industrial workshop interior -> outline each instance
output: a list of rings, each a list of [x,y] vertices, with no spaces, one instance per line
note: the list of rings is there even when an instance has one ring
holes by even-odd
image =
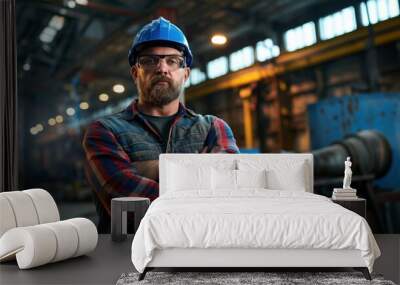
[[[266,284],[400,284],[400,0],[175,0],[167,1],[133,0],[0,0],[0,45],[0,162],[0,284]]]

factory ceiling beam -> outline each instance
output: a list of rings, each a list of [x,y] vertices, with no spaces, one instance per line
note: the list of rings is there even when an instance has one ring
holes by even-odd
[[[258,64],[243,70],[227,74],[219,78],[213,80],[209,80],[196,86],[189,87],[185,98],[189,101],[198,97],[226,89],[235,88],[258,81],[264,78],[302,69],[362,51],[367,48],[368,32],[367,28],[362,28],[353,32],[297,51],[283,54],[275,59],[276,64],[268,64],[263,66]],[[374,45],[381,45],[400,40],[400,18],[394,18],[384,22],[378,23],[373,26],[375,32]]]
[[[78,34],[78,23],[74,20],[68,27],[67,31],[64,31],[64,34],[62,42],[59,46],[56,51],[56,55],[55,62],[51,67],[50,71],[50,75],[53,75],[58,69],[61,65],[62,65],[64,56],[68,53],[68,51]]]
[[[106,4],[95,2],[92,0],[88,0],[87,5],[78,5],[74,8],[71,9],[64,5],[64,0],[41,0],[40,2],[44,3],[49,5],[47,7],[55,6],[59,8],[64,8],[73,11],[78,11],[93,12],[102,14],[106,14],[122,16],[127,17],[138,17],[139,13],[130,9],[127,7],[121,7],[113,5]]]
[[[127,33],[126,31],[130,29],[135,24],[148,21],[154,11],[158,6],[154,4],[149,6],[153,10],[149,10],[138,12],[138,16],[134,18],[130,18],[122,20],[118,27],[113,30],[108,36],[101,40],[94,46],[79,55],[69,64],[70,66],[66,68],[61,72],[56,75],[60,79],[65,79],[70,76],[75,72],[83,67],[88,59],[92,59],[97,57],[106,47],[115,43],[126,37]]]
[[[38,9],[47,11],[54,14],[61,15],[65,17],[77,18],[79,19],[87,16],[88,13],[83,11],[79,9],[71,9],[65,6],[65,5],[54,3],[49,3],[48,1],[44,2],[38,2],[30,1],[25,5],[30,5],[34,9]]]

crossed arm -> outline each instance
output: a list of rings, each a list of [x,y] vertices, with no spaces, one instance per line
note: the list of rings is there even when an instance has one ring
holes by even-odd
[[[102,188],[95,191],[105,191],[109,194],[111,198],[123,196],[137,196],[150,198],[151,201],[158,197],[159,191],[159,186],[158,182],[149,178],[139,175],[133,166],[130,158],[120,145],[112,132],[107,129],[99,122],[94,122],[89,127],[86,132],[83,142],[83,146],[86,154],[86,158],[89,168],[88,170],[92,180],[96,180],[94,184]],[[222,119],[216,118],[213,122],[201,152],[204,153],[238,153],[239,151],[231,129]]]

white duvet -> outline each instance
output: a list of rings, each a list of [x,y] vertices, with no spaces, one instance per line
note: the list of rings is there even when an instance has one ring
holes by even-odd
[[[141,273],[152,259],[154,250],[168,248],[271,248],[278,249],[282,248],[323,249],[359,249],[371,273],[374,261],[381,254],[366,220],[358,215],[334,203],[325,197],[309,193],[296,191],[283,191],[259,189],[250,189],[238,191],[222,193],[217,197],[196,191],[173,192],[165,194],[154,201],[141,222],[132,244],[132,261],[136,269]]]

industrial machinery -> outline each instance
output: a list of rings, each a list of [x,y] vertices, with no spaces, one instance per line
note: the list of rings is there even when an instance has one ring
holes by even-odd
[[[400,224],[397,218],[400,212],[400,193],[400,94],[367,94],[328,98],[308,106],[308,116],[314,160],[315,191],[326,196],[331,196],[333,186],[340,187],[342,182],[346,157],[350,156],[353,163],[353,181],[358,195],[367,199],[367,207],[368,211],[367,218],[374,232],[392,233],[400,231]]]
[[[374,185],[378,187],[400,191],[400,94],[373,93],[375,94],[364,94],[339,97],[330,97],[308,106],[308,117],[311,139],[311,145],[315,155],[315,177],[339,176],[343,175],[345,156],[351,156],[356,174],[372,174],[376,177]]]
[[[366,130],[353,134],[342,140],[335,142],[330,145],[317,150],[313,151],[314,159],[314,175],[317,177],[338,177],[343,176],[345,158],[350,156],[353,163],[352,168],[354,175],[365,175],[369,174],[374,176],[374,178],[379,178],[385,176],[392,164],[392,151],[389,143],[383,134],[374,130]]]

